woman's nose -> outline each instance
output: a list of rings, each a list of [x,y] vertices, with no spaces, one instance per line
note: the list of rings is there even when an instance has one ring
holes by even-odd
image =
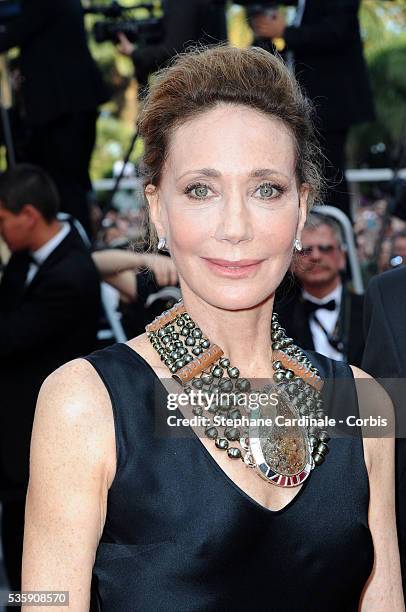
[[[233,244],[238,244],[239,242],[252,240],[253,236],[253,231],[251,215],[246,202],[242,196],[234,196],[225,202],[219,214],[219,220],[215,235],[216,240],[225,240]]]

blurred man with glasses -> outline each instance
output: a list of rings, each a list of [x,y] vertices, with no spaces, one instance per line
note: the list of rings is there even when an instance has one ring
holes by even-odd
[[[295,277],[294,288],[282,291],[276,305],[281,323],[296,342],[306,349],[314,350],[336,360],[345,361],[359,365],[361,361],[364,343],[362,331],[362,315],[363,297],[353,294],[343,279],[346,266],[346,257],[339,226],[333,219],[319,214],[311,213],[302,234],[302,251],[297,253],[292,270]]]

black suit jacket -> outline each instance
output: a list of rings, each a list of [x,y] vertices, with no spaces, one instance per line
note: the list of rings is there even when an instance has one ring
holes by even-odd
[[[345,129],[356,123],[373,120],[375,116],[372,94],[363,53],[358,16],[360,0],[307,0],[300,27],[286,27],[285,34],[286,50],[294,52],[296,74],[307,95],[315,103],[317,116],[320,121],[319,128],[328,131]],[[259,38],[255,43],[273,50],[272,45]],[[252,4],[254,0],[244,0],[244,4]]]
[[[366,342],[362,366],[365,371],[377,378],[390,394],[394,404],[398,421],[403,422],[401,434],[405,437],[406,402],[406,266],[395,270],[389,271],[372,278],[366,292],[364,321]],[[396,440],[396,473],[397,495],[397,516],[403,580],[403,587],[406,595],[406,439],[403,437]]]
[[[24,251],[13,255],[6,268],[0,286],[0,493],[25,486],[27,481],[30,437],[37,395],[44,379],[53,371],[65,362],[94,350],[95,346],[100,303],[99,276],[90,254],[74,228],[45,261],[28,287],[24,287],[27,255]]]
[[[14,46],[20,47],[20,59],[22,75],[22,90],[28,123],[35,125],[47,123],[65,114],[95,109],[98,105],[108,99],[109,94],[102,80],[101,75],[88,49],[83,19],[83,12],[80,0],[22,0],[22,15],[0,28],[0,53]]]
[[[279,292],[275,304],[275,310],[278,314],[279,320],[281,324],[287,331],[287,333],[301,348],[309,350],[315,350],[314,344],[307,314],[304,308],[301,298],[301,289],[297,283],[288,294],[282,297],[283,292]],[[349,298],[342,298],[340,316],[344,324],[343,326],[348,340],[348,363],[352,364],[360,367],[364,348],[363,325],[363,296],[354,294],[345,290]]]

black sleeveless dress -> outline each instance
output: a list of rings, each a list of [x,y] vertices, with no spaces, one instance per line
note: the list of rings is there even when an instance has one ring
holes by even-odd
[[[372,570],[374,554],[371,534],[368,525],[369,484],[361,437],[334,438],[329,442],[330,451],[324,464],[313,471],[293,500],[280,511],[267,510],[252,499],[225,474],[195,434],[183,438],[154,436],[156,404],[166,413],[167,391],[149,364],[126,344],[117,344],[87,356],[107,387],[113,407],[117,453],[117,472],[108,496],[107,515],[93,570],[91,609],[112,612],[230,612],[253,610],[276,612],[357,612],[362,590]],[[309,354],[323,377],[353,377],[349,367],[314,353]],[[357,408],[355,385],[351,380],[352,397],[348,399]]]

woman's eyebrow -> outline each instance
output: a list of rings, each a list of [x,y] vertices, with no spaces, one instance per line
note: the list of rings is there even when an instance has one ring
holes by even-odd
[[[250,171],[249,177],[252,178],[262,178],[270,175],[271,174],[276,174],[286,177],[284,178],[289,178],[287,175],[280,171],[275,169],[269,168],[259,168],[261,169],[256,169],[251,172]]]
[[[208,177],[209,178],[217,178],[221,176],[220,172],[214,169],[210,168],[202,168],[200,169],[190,170],[186,172],[180,176],[176,179],[177,181],[181,179],[185,176],[189,174],[197,174]]]
[[[186,172],[180,176],[176,179],[177,181],[181,179],[185,176],[189,174],[198,174],[210,178],[216,178],[221,177],[221,173],[213,168],[202,168],[200,169],[190,170]],[[288,176],[278,170],[270,168],[258,168],[260,169],[255,169],[248,174],[249,178],[262,178],[270,175],[271,174],[276,174],[289,178]]]

